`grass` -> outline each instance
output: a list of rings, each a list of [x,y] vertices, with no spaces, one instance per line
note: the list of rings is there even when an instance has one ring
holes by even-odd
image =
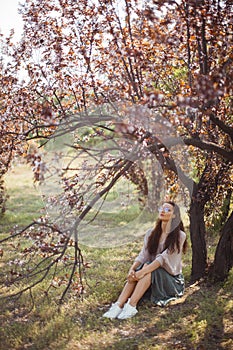
[[[41,197],[41,194],[33,183],[33,176],[32,172],[28,166],[24,164],[20,164],[13,167],[5,179],[7,189],[7,193],[9,197],[7,202],[6,213],[0,219],[0,233],[7,232],[11,231],[15,226],[22,227],[28,224],[34,219],[37,219],[42,213],[42,209],[44,204]]]
[[[117,244],[112,248],[92,247],[82,244],[82,250],[85,260],[91,268],[86,269],[84,283],[86,287],[82,299],[78,295],[70,294],[63,306],[58,306],[57,301],[62,287],[53,290],[51,295],[45,296],[45,284],[38,285],[33,292],[34,302],[29,294],[25,294],[18,300],[2,304],[0,318],[1,325],[0,336],[0,349],[17,350],[112,350],[172,350],[176,349],[197,350],[229,350],[233,348],[233,316],[232,312],[233,302],[233,270],[225,283],[210,285],[204,282],[192,285],[187,284],[185,295],[165,308],[156,307],[146,303],[139,305],[139,312],[134,318],[124,321],[103,319],[102,315],[117,297],[123,285],[129,266],[141,247],[142,237],[137,237],[121,246]],[[7,179],[8,189],[10,197],[8,203],[8,211],[0,223],[1,233],[7,233],[15,223],[20,226],[29,223],[32,218],[40,216],[43,203],[37,191],[32,184],[30,171],[27,167],[22,166],[14,169]],[[184,256],[184,274],[187,281],[190,275],[191,256],[190,252]],[[9,257],[15,250],[11,249],[0,261],[2,268]],[[126,220],[120,212],[115,224]],[[109,200],[114,200],[118,197],[114,194]],[[147,227],[141,223],[143,231]]]

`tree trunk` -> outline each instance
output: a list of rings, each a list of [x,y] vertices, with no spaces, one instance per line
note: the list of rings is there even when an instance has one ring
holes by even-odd
[[[150,160],[148,172],[151,176],[150,181],[150,189],[148,197],[148,207],[150,211],[154,213],[158,211],[158,209],[159,203],[161,199],[161,195],[163,188],[163,180],[162,175],[158,168],[154,166],[154,158],[150,159]]]
[[[7,198],[5,186],[3,178],[0,177],[0,216],[4,214],[6,209],[6,202]]]
[[[205,237],[206,230],[205,232],[204,211],[204,206],[199,202],[194,199],[192,199],[190,206],[190,212],[189,210],[190,218],[190,233],[192,248],[192,264],[191,281],[193,282],[199,279],[205,275],[207,264],[207,253]]]
[[[217,281],[223,281],[227,276],[229,271],[233,266],[233,211],[223,227],[221,231],[221,236],[216,249],[215,256],[212,273],[211,273],[214,280]]]
[[[232,188],[231,188],[227,190],[227,194],[222,207],[220,222],[221,228],[227,220],[228,216],[230,212],[230,208],[231,198],[233,192]]]

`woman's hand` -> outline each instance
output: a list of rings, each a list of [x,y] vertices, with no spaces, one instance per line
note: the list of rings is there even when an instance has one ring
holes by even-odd
[[[132,267],[131,267],[128,273],[128,277],[136,272],[135,271]]]
[[[127,278],[127,279],[129,283],[137,282],[138,281],[144,277],[146,273],[142,270],[144,269],[138,271],[130,270]]]
[[[141,270],[140,270],[136,272],[135,273],[134,277],[136,281],[140,280],[141,279],[146,275],[145,270],[144,272],[142,268]]]
[[[137,281],[136,274],[136,273],[134,269],[130,269],[129,274],[128,272],[127,280],[129,283],[133,283]]]

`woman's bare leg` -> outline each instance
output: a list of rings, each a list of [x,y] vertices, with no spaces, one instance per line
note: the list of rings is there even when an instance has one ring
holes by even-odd
[[[130,300],[130,305],[132,306],[136,306],[138,302],[150,286],[151,284],[151,273],[147,273],[143,278],[138,281],[131,295]]]
[[[134,281],[136,282],[126,282],[126,283],[117,301],[118,302],[120,307],[123,307],[126,302],[131,296],[134,291],[136,286],[138,282]]]

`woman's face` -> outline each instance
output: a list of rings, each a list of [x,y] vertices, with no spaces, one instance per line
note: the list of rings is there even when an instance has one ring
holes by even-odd
[[[164,203],[159,209],[159,219],[161,219],[163,221],[170,221],[174,216],[174,206],[172,204],[168,203]]]

